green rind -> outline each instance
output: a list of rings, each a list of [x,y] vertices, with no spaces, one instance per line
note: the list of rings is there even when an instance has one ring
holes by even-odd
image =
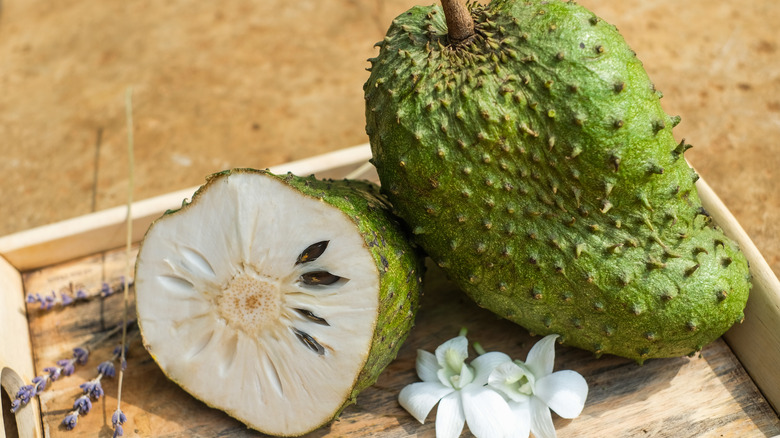
[[[444,14],[438,6],[412,8],[395,19],[372,62],[370,77],[365,85],[367,129],[382,187],[397,212],[409,224],[419,245],[480,305],[539,334],[558,333],[566,343],[600,353],[611,353],[639,360],[695,353],[741,319],[750,284],[747,261],[735,245],[715,227],[701,207],[695,185],[696,175],[682,157],[687,145],[675,141],[671,130],[680,119],[667,115],[640,61],[615,28],[573,2],[495,0],[487,6],[472,6],[477,32],[471,47],[449,48]]]
[[[335,420],[346,407],[355,403],[359,393],[375,383],[380,374],[395,357],[413,326],[422,291],[422,279],[425,267],[422,254],[418,248],[411,243],[406,231],[391,212],[389,206],[376,185],[367,181],[334,180],[319,180],[313,176],[301,177],[292,174],[278,175],[265,170],[246,168],[236,168],[215,173],[207,177],[206,183],[197,189],[189,201],[185,200],[180,208],[166,211],[156,222],[197,204],[198,198],[214,182],[235,173],[255,173],[276,179],[297,190],[304,195],[320,200],[340,210],[355,224],[376,264],[380,286],[378,315],[369,352],[361,371],[356,377],[350,395],[328,420],[310,430],[315,430]],[[208,400],[200,400],[211,407],[222,410],[221,406],[215,406]],[[281,436],[300,436],[308,432]],[[228,415],[235,416],[231,411],[225,411]],[[143,328],[139,323],[139,328],[143,336]],[[161,369],[169,379],[166,370]]]
[[[375,383],[380,374],[395,357],[412,328],[422,292],[422,280],[425,268],[421,252],[412,242],[403,226],[391,213],[389,204],[379,192],[379,187],[371,182],[358,180],[320,180],[312,176],[304,178],[289,174],[276,177],[303,193],[336,207],[351,219],[357,227],[374,259],[380,278],[379,310],[372,345],[366,363],[357,379],[350,398],[339,411],[356,401],[357,394]]]

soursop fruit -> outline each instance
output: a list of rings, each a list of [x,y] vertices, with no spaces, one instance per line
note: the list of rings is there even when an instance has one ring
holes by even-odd
[[[169,212],[150,225],[137,257],[135,281],[138,320],[145,346],[165,374],[193,396],[258,430],[272,435],[298,436],[333,420],[362,390],[374,383],[383,369],[393,359],[412,326],[421,291],[422,260],[372,183],[357,181],[325,181],[248,169],[236,169],[213,175],[180,210]]]
[[[682,156],[689,145],[675,140],[671,130],[680,120],[665,113],[659,103],[660,96],[637,57],[615,28],[575,2],[495,0],[486,5],[471,4],[466,11],[474,30],[464,36],[448,36],[448,20],[462,32],[463,26],[438,6],[415,7],[395,18],[372,63],[365,87],[367,130],[382,187],[399,215],[408,223],[418,243],[476,303],[539,334],[558,333],[564,343],[597,352],[614,354],[638,360],[693,354],[742,319],[750,285],[746,259],[703,210],[694,183],[698,177]]]

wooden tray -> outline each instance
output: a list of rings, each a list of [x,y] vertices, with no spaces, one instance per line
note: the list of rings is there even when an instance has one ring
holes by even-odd
[[[116,407],[117,379],[103,379],[106,394],[80,422],[75,430],[67,432],[59,425],[80,392],[78,385],[96,376],[95,365],[108,358],[119,341],[116,328],[122,319],[122,294],[99,296],[104,283],[116,289],[121,283],[125,264],[125,207],[121,207],[0,238],[0,385],[3,389],[1,430],[25,436],[111,436],[111,415]],[[590,391],[583,415],[572,421],[554,417],[559,436],[754,437],[780,436],[780,334],[780,283],[741,227],[702,179],[697,182],[704,206],[729,236],[737,240],[750,261],[754,283],[744,321],[694,357],[650,360],[640,367],[631,361],[608,355],[597,360],[591,353],[557,345],[556,367],[577,370],[588,380]],[[418,380],[413,367],[418,347],[431,351],[442,342],[456,335],[461,327],[469,328],[469,340],[480,341],[487,350],[500,350],[521,359],[536,340],[523,329],[477,307],[448,282],[436,267],[429,266],[421,309],[415,327],[397,358],[370,388],[330,426],[311,433],[309,437],[341,436],[422,437],[434,436],[433,421],[421,425],[396,404],[401,387]],[[210,437],[219,436],[262,436],[221,412],[207,407],[166,379],[136,337],[131,339],[121,405],[128,418],[124,436]],[[369,146],[362,145],[270,169],[276,171],[340,178],[357,170],[361,178],[376,179],[375,173],[364,165],[370,156]],[[73,348],[88,344],[93,352],[87,365],[77,368],[74,375],[59,380],[15,416],[8,414],[8,404],[18,388],[58,360],[69,357]],[[195,187],[133,204],[133,239],[139,242],[150,222],[169,208],[175,208],[195,191]],[[25,294],[84,288],[94,297],[69,306],[45,311],[25,302]]]

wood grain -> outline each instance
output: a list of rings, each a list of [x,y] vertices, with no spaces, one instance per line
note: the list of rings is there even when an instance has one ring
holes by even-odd
[[[572,369],[581,373],[589,383],[590,392],[583,415],[572,421],[554,417],[559,436],[563,438],[579,436],[718,437],[724,436],[761,437],[780,434],[780,421],[727,345],[720,339],[707,347],[696,357],[651,360],[640,366],[629,360],[611,356],[596,359],[590,352],[557,345],[556,369]],[[466,326],[471,341],[478,341],[488,350],[500,350],[522,360],[537,339],[520,327],[477,307],[454,287],[436,267],[429,266],[423,300],[416,326],[394,362],[387,368],[376,383],[359,396],[357,404],[347,408],[340,419],[329,426],[308,434],[307,438],[336,437],[434,437],[432,417],[422,426],[397,404],[397,395],[403,386],[418,380],[413,366],[418,348],[430,351]],[[135,338],[131,345],[123,395],[123,410],[129,417],[124,436],[204,437],[226,436],[245,437],[262,436],[219,411],[196,400],[167,379]],[[118,324],[121,316],[121,296],[115,295],[104,298],[94,298],[76,305],[49,312],[31,310],[30,325],[38,370],[68,355],[73,347],[98,340]],[[76,375],[57,382],[41,396],[45,435],[53,437],[95,436],[110,436],[110,414],[116,407],[116,379],[104,379],[105,398],[95,404],[91,413],[81,418],[75,431],[66,432],[58,425],[79,393],[77,385],[95,376],[95,366],[110,355],[117,342],[116,335],[95,345],[88,365],[77,369]],[[95,263],[95,258],[87,258],[61,267],[46,268],[25,276],[29,279],[69,278],[69,271],[82,269]],[[100,281],[115,282],[121,271],[121,260],[104,256],[105,276]]]

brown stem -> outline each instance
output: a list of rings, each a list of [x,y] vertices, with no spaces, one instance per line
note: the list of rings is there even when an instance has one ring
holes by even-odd
[[[468,39],[475,34],[474,26],[474,22],[468,9],[462,2],[462,0],[441,0],[442,6],[445,14],[449,38],[452,43],[456,44]]]

